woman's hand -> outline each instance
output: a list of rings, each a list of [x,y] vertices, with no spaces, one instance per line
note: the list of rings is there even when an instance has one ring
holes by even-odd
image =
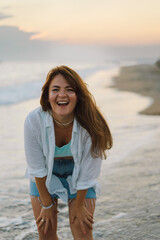
[[[54,220],[54,218],[55,220],[54,215],[58,213],[58,212],[55,205],[52,206],[52,207],[48,209],[44,209],[42,208],[39,216],[36,221],[36,223],[39,230],[42,227],[44,227],[44,234],[46,234],[49,228],[50,223],[53,230],[55,226]]]
[[[71,218],[71,224],[73,224],[75,220],[76,219],[77,219],[80,225],[81,229],[84,234],[86,234],[85,224],[91,229],[93,229],[92,224],[94,223],[93,218],[93,214],[89,212],[85,206],[83,205],[79,206],[76,210],[76,206],[75,208],[72,214],[73,214]]]

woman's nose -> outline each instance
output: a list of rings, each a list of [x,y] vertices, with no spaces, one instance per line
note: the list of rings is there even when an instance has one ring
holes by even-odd
[[[63,96],[66,95],[66,90],[60,90],[59,92],[59,96]]]

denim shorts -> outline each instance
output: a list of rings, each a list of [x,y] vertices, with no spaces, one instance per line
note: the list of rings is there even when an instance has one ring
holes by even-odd
[[[74,165],[74,160],[72,159],[55,159],[54,161],[53,174],[57,176],[61,182],[64,188],[66,188],[68,193],[68,199],[72,199],[76,198],[76,193],[71,195],[68,183],[66,179],[70,174],[71,176],[73,171]],[[30,182],[30,195],[33,196],[40,196],[35,182],[31,181]],[[86,198],[96,198],[96,194],[94,188],[89,188],[86,195]],[[55,194],[54,194],[50,196],[57,199],[60,197]]]

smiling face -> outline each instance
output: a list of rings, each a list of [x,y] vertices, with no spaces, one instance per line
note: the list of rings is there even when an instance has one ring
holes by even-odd
[[[49,103],[50,103],[53,115],[56,119],[62,122],[69,121],[73,119],[74,115],[74,110],[76,106],[77,101],[77,97],[75,92],[73,89],[63,76],[64,75],[58,74],[52,80],[49,86]]]

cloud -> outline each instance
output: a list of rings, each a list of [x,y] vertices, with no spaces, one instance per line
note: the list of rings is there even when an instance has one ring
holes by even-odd
[[[54,42],[35,40],[30,39],[34,34],[38,34],[34,32],[27,32],[19,30],[17,27],[9,26],[0,26],[0,60],[40,60],[48,58],[48,59],[52,56],[51,52],[55,46]]]
[[[0,12],[0,20],[8,18],[12,18],[14,16],[10,15],[7,15]]]
[[[101,54],[95,46],[79,45],[63,44],[62,42],[54,41],[45,41],[37,39],[32,39],[32,36],[39,33],[33,32],[26,32],[21,30],[16,27],[10,26],[0,26],[0,61],[7,60],[22,60],[51,61],[75,61],[75,60],[79,61],[83,61],[92,60],[98,58],[98,54]]]

